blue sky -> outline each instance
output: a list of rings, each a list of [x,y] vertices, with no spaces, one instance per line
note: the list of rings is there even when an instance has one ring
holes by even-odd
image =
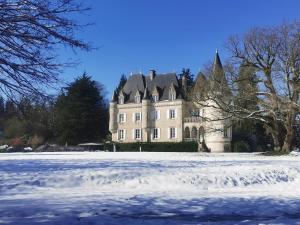
[[[76,53],[64,50],[59,52],[61,59],[72,58],[81,62],[77,67],[66,69],[60,77],[67,81],[71,81],[85,71],[95,79],[105,85],[109,97],[116,86],[122,73],[128,75],[132,72],[136,73],[141,71],[146,75],[150,69],[155,69],[158,73],[173,72],[179,72],[184,68],[190,68],[195,75],[208,61],[213,59],[216,49],[218,49],[222,60],[226,60],[227,54],[224,47],[225,40],[232,34],[240,34],[255,26],[275,25],[280,23],[284,20],[294,20],[299,19],[300,0],[295,0],[85,0],[84,3],[91,6],[92,10],[75,18],[82,23],[91,22],[95,24],[85,28],[78,33],[79,37],[99,48],[90,52],[77,51]]]

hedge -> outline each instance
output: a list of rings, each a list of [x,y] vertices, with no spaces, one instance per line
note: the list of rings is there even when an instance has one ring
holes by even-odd
[[[141,147],[141,151],[146,152],[197,152],[198,148],[198,146],[196,142],[191,142],[165,143],[166,142],[160,143],[152,143],[148,142],[144,143],[140,142],[142,143],[116,143],[116,151],[123,152],[139,152]],[[113,151],[113,145],[111,144],[105,144],[105,149],[109,151]]]

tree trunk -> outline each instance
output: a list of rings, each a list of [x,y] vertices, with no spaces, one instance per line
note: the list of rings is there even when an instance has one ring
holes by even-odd
[[[285,123],[286,134],[284,142],[282,149],[283,152],[290,152],[292,147],[292,143],[294,135],[293,124],[292,116],[290,115],[288,118],[288,119]]]

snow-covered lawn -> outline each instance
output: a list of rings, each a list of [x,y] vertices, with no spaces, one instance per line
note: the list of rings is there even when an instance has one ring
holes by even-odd
[[[54,225],[93,225],[128,224],[132,225],[193,224],[300,224],[300,156],[294,156],[266,157],[253,154],[209,154],[187,153],[145,153],[71,152],[66,153],[22,153],[0,154],[0,224],[35,225],[33,224]]]

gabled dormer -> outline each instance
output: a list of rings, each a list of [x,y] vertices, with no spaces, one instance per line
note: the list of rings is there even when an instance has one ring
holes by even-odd
[[[159,97],[159,92],[157,86],[155,85],[152,92],[152,98],[153,102],[155,102],[159,101],[160,95]]]
[[[125,95],[123,91],[121,90],[118,97],[118,104],[124,104],[125,100]]]
[[[169,89],[169,100],[172,101],[176,100],[176,96],[177,98],[176,93],[176,89],[174,83],[171,83],[171,85]]]
[[[140,103],[141,101],[141,94],[139,90],[137,89],[134,97],[135,101],[135,103]]]

